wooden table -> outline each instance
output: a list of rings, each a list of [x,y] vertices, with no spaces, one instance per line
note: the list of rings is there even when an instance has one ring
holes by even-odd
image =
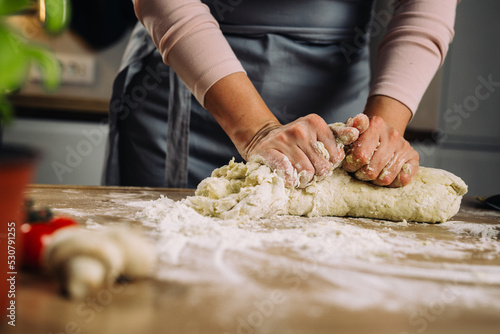
[[[72,301],[62,297],[53,279],[37,273],[22,273],[18,278],[16,327],[6,326],[3,318],[1,333],[142,333],[177,333],[181,334],[210,333],[381,333],[389,334],[424,333],[500,333],[500,276],[500,242],[500,213],[485,209],[473,199],[465,198],[460,213],[453,220],[473,223],[483,228],[491,226],[490,231],[499,231],[496,237],[455,233],[445,226],[421,224],[410,224],[347,218],[331,220],[340,227],[364,228],[377,233],[390,243],[391,232],[398,238],[411,237],[425,245],[430,239],[435,245],[472,245],[463,251],[468,253],[455,261],[445,254],[441,257],[417,251],[399,258],[376,254],[374,259],[339,259],[340,262],[314,261],[298,252],[294,253],[275,247],[257,250],[250,255],[237,251],[225,253],[223,262],[244,279],[234,281],[226,279],[223,272],[213,272],[209,266],[212,254],[202,251],[171,270],[189,270],[207,279],[198,281],[153,278],[109,286],[83,301]],[[40,206],[50,206],[58,213],[73,216],[84,224],[143,224],[135,217],[138,207],[127,205],[127,201],[151,201],[165,195],[176,200],[192,194],[189,190],[105,187],[51,186],[33,185],[28,194]],[[410,262],[409,268],[425,267],[425,276],[402,270]],[[448,269],[457,274],[456,279],[439,276]],[[200,266],[206,260],[207,268]]]

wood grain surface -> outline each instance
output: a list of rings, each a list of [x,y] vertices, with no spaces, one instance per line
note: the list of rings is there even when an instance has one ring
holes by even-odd
[[[391,243],[402,237],[447,246],[464,254],[456,258],[421,252],[417,249],[403,256],[397,257],[375,255],[375,259],[340,258],[335,261],[312,260],[301,253],[274,246],[244,252],[240,249],[225,252],[221,261],[242,280],[227,279],[226,272],[214,269],[210,260],[214,254],[193,246],[184,248],[180,263],[174,266],[160,262],[158,272],[188,272],[200,279],[167,278],[173,276],[157,274],[146,280],[135,280],[106,287],[84,301],[72,301],[59,294],[58,288],[52,279],[40,273],[24,272],[18,276],[16,302],[17,306],[16,327],[7,326],[5,318],[0,325],[1,333],[142,333],[191,333],[382,333],[393,334],[428,333],[500,333],[500,275],[500,213],[485,208],[473,198],[465,198],[461,210],[453,219],[458,224],[472,224],[498,232],[497,236],[453,232],[449,225],[407,224],[373,220],[346,218],[331,218],[331,222],[339,226],[373,231]],[[129,204],[157,200],[162,194],[176,201],[193,194],[192,190],[175,189],[33,185],[27,194],[40,206],[51,206],[57,214],[72,215],[85,226],[129,224],[151,230],[151,224],[145,225],[135,215],[141,208]],[[287,220],[299,224],[319,222],[304,217],[280,217],[273,229],[288,229]],[[452,276],[439,276],[450,271]],[[328,217],[319,223],[328,224]],[[416,268],[424,268],[423,275]]]

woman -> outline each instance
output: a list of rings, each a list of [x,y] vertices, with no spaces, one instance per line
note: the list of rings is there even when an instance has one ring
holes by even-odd
[[[380,185],[398,187],[408,183],[418,170],[418,155],[402,136],[428,84],[443,61],[452,38],[456,0],[401,0],[397,5],[387,33],[378,51],[376,71],[371,89],[369,83],[368,27],[372,16],[373,0],[295,0],[291,1],[271,0],[135,0],[136,15],[143,24],[136,27],[124,57],[122,69],[115,82],[110,114],[110,138],[105,183],[110,185],[194,187],[215,168],[227,163],[231,158],[258,159],[284,175],[288,185],[304,184],[314,176],[326,174],[345,157],[344,150],[338,147],[327,123],[342,121],[362,111],[371,117],[369,128],[353,145],[343,166],[359,178]],[[317,141],[321,141],[330,155],[328,160],[315,149]]]

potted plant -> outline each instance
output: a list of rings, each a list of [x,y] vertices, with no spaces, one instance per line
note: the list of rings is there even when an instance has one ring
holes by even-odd
[[[52,91],[59,85],[60,69],[58,61],[49,50],[28,40],[7,22],[9,17],[21,13],[32,13],[36,11],[45,30],[51,33],[57,33],[63,30],[67,26],[69,15],[69,0],[41,0],[37,1],[23,0],[0,0],[0,308],[0,316],[5,313],[9,316],[8,307],[15,301],[15,276],[20,266],[21,256],[19,252],[21,248],[18,229],[21,224],[24,192],[34,173],[36,160],[38,155],[36,151],[30,148],[2,144],[2,128],[12,122],[13,108],[8,99],[8,95],[18,90],[26,80],[31,66],[35,64],[41,74],[45,88]]]

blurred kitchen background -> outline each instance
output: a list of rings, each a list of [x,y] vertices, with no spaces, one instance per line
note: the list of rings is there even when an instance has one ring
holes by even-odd
[[[43,154],[34,183],[56,184],[99,185],[104,164],[107,131],[106,127],[108,108],[114,78],[119,69],[120,63],[131,29],[135,22],[131,0],[93,0],[81,1],[73,0],[74,10],[72,28],[61,36],[49,37],[42,32],[35,18],[29,14],[12,18],[26,37],[44,43],[55,51],[63,66],[63,84],[56,93],[46,94],[38,84],[36,72],[31,80],[12,100],[16,108],[17,119],[4,133],[4,142],[28,144],[40,148]],[[500,2],[496,0],[462,0],[458,7],[455,38],[443,67],[437,74],[427,92],[414,119],[407,130],[406,137],[420,153],[421,165],[446,169],[462,177],[469,186],[469,195],[486,196],[500,193],[500,19]],[[389,0],[379,0],[374,12],[375,18],[371,45],[374,50],[381,39],[387,23],[385,17],[391,7]]]

